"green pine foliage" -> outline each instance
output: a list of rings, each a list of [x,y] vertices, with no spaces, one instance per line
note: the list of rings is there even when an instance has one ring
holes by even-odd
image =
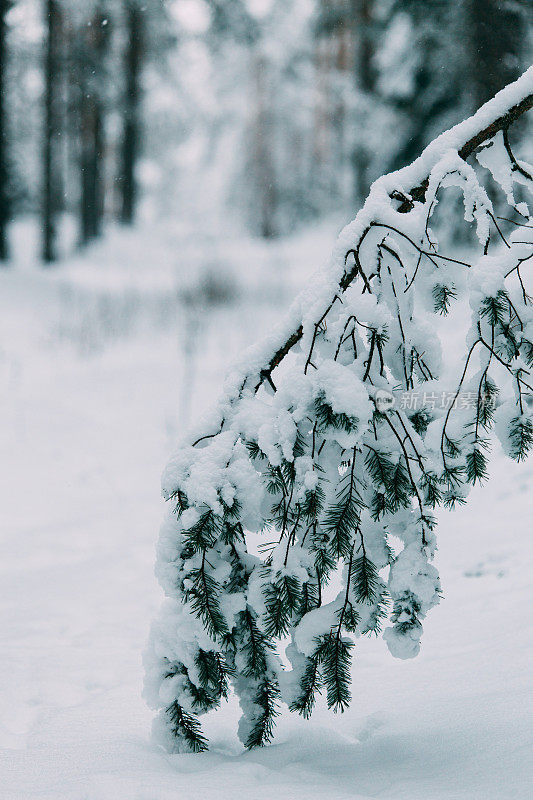
[[[351,551],[354,533],[358,529],[360,521],[360,513],[364,503],[357,489],[354,470],[355,466],[355,455],[350,466],[340,484],[340,490],[335,503],[326,509],[322,522],[322,527],[329,538],[329,550],[332,556],[339,559],[348,557]]]
[[[486,431],[490,429],[494,422],[494,417],[497,406],[498,388],[494,381],[485,372],[480,383],[479,388],[477,402],[477,421]]]
[[[301,508],[303,518],[309,523],[317,521],[323,509],[325,501],[325,493],[322,486],[319,482],[313,490],[307,490]]]
[[[320,394],[315,401],[315,414],[319,430],[326,430],[330,428],[338,429],[350,432],[357,430],[358,424],[357,418],[348,415],[344,413],[338,413],[334,412],[331,406],[326,400],[324,395]]]
[[[229,689],[228,682],[228,676],[230,670],[223,655],[216,652],[199,649],[195,658],[195,662],[198,672],[199,679],[202,687],[209,687],[219,697],[227,698]]]
[[[249,606],[245,611],[239,613],[237,620],[237,629],[238,633],[240,650],[244,658],[244,665],[242,668],[242,672],[245,677],[252,678],[259,678],[264,675],[267,669],[269,652],[273,651],[273,646],[271,642],[259,627],[255,613]]]
[[[208,750],[208,741],[201,731],[200,724],[195,716],[186,712],[177,702],[173,702],[166,710],[173,736],[179,741],[183,740],[186,744],[190,752],[198,753]]]
[[[406,591],[403,595],[395,600],[391,617],[397,628],[401,633],[408,634],[412,629],[421,627],[420,619],[421,611],[421,605],[416,595]]]
[[[306,658],[306,666],[300,681],[300,691],[296,699],[292,701],[289,707],[291,711],[299,713],[306,719],[310,717],[313,711],[316,700],[316,695],[320,693],[323,682],[319,666],[319,655],[316,653],[311,657]]]
[[[198,568],[191,570],[188,579],[192,585],[186,590],[185,599],[189,600],[193,611],[201,618],[206,630],[213,639],[223,636],[227,633],[227,625],[219,605],[219,587],[214,577],[208,573],[205,564]]]
[[[434,509],[442,503],[442,495],[441,480],[435,473],[424,471],[421,477],[420,486],[424,493],[424,504],[430,508]]]
[[[327,702],[328,708],[342,712],[350,704],[351,698],[350,686],[351,682],[350,670],[351,660],[351,651],[353,647],[353,640],[340,636],[340,626],[337,632],[332,631],[328,634],[317,639],[317,646],[313,656],[320,666],[322,676],[326,691]]]
[[[466,480],[474,486],[477,482],[482,483],[486,481],[488,477],[488,460],[486,455],[481,448],[478,446],[466,454]]]
[[[210,509],[203,512],[196,523],[188,529],[183,531],[183,539],[188,549],[195,553],[204,551],[214,546],[220,533],[221,523],[221,519]]]
[[[265,599],[266,610],[263,628],[268,637],[280,637],[285,635],[288,631],[292,616],[300,606],[301,600],[301,585],[297,578],[291,575],[278,572],[275,576],[269,576],[270,570],[265,570],[265,583],[263,587],[263,592]]]
[[[504,325],[508,317],[509,309],[509,297],[505,291],[501,290],[493,297],[487,297],[482,300],[480,308],[480,317],[488,322],[493,329],[499,324]]]
[[[509,427],[509,432],[510,454],[513,459],[520,462],[526,458],[533,445],[533,423],[531,419],[520,416],[511,420]]]
[[[528,368],[533,368],[533,342],[530,341],[523,337],[520,344],[520,351],[523,358]]]
[[[337,561],[335,555],[332,551],[330,545],[330,539],[328,533],[320,528],[316,527],[313,531],[311,538],[310,551],[314,558],[314,564],[315,570],[319,577],[321,585],[327,585],[331,572],[335,569]]]
[[[401,508],[407,508],[410,504],[410,500],[413,490],[409,475],[401,457],[394,463],[389,456],[369,447],[365,459],[366,467],[375,488],[372,509],[373,518],[377,520],[386,512],[394,513]]]
[[[315,580],[310,580],[302,583],[301,596],[297,606],[297,618],[302,619],[309,611],[320,606],[319,587],[320,578],[318,574]]]
[[[272,738],[276,719],[279,715],[279,701],[280,693],[276,682],[266,677],[259,681],[253,700],[254,704],[261,711],[253,717],[251,729],[245,744],[248,749],[252,749],[258,747],[268,744]]]
[[[428,409],[423,408],[416,411],[409,416],[409,420],[416,434],[423,438],[427,431],[429,424],[432,420],[432,416]]]
[[[350,582],[353,593],[357,602],[364,603],[372,603],[375,599],[380,587],[381,582],[376,568],[372,561],[371,562],[364,553],[360,557],[353,559],[350,569]]]
[[[444,316],[448,314],[451,302],[458,296],[454,286],[448,286],[441,284],[436,284],[433,288],[432,293],[434,304],[434,311]]]

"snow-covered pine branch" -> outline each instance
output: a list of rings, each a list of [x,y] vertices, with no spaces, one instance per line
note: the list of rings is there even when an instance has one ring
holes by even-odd
[[[312,712],[317,692],[325,690],[329,707],[342,711],[350,702],[350,663],[357,637],[382,631],[392,655],[408,659],[419,651],[423,619],[440,598],[439,576],[432,562],[436,547],[434,510],[440,506],[452,508],[465,502],[468,488],[487,477],[489,441],[494,432],[511,458],[523,460],[533,444],[533,312],[522,274],[533,261],[533,222],[526,203],[515,201],[514,186],[531,191],[533,168],[517,159],[508,140],[508,127],[533,105],[533,67],[470,118],[436,139],[413,164],[376,182],[356,219],[342,231],[327,269],[313,277],[284,322],[265,342],[250,349],[233,369],[220,402],[170,462],[163,477],[163,492],[170,506],[158,546],[157,575],[168,597],[153,627],[146,662],[146,698],[160,713],[156,723],[157,737],[171,750],[186,752],[206,749],[197,716],[218,706],[231,684],[239,697],[243,713],[238,734],[248,748],[269,742],[281,701],[306,717]],[[464,196],[465,220],[476,227],[480,253],[475,260],[442,252],[429,226],[441,188],[458,186]],[[464,343],[464,357],[450,386],[453,354],[442,348],[431,315],[444,316],[462,298],[470,303],[473,323]],[[475,153],[507,200],[512,232],[505,236],[488,195],[467,159]],[[445,410],[430,402],[416,410],[385,404],[393,386],[435,397],[451,390],[452,402]],[[265,543],[250,551],[259,534]],[[465,392],[474,402],[459,402]],[[279,647],[287,643],[284,663]]]

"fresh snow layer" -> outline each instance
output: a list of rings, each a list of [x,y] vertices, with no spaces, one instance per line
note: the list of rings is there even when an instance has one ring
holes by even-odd
[[[515,465],[496,452],[489,487],[472,491],[466,509],[440,515],[438,564],[445,596],[428,621],[419,656],[409,662],[393,659],[379,638],[354,651],[352,707],[336,717],[320,704],[310,723],[284,712],[272,747],[244,753],[235,733],[239,710],[234,699],[204,720],[212,751],[199,755],[168,755],[150,742],[151,713],[141,700],[143,652],[150,622],[162,598],[153,574],[154,550],[160,518],[159,474],[186,425],[209,407],[230,361],[246,344],[270,330],[288,304],[297,279],[329,252],[334,229],[321,228],[291,241],[268,246],[243,239],[221,243],[213,263],[213,245],[155,231],[149,237],[115,235],[92,252],[47,275],[28,265],[0,273],[0,458],[3,466],[0,499],[1,570],[0,617],[0,796],[8,800],[214,800],[292,798],[344,800],[529,800],[533,796],[532,675],[533,629],[529,605],[533,555],[531,523],[533,464]],[[198,287],[215,273],[218,283],[207,312]],[[206,352],[200,362],[195,347]]]

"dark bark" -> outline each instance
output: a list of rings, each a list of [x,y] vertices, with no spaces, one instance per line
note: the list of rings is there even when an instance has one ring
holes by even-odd
[[[259,233],[265,240],[277,236],[276,215],[278,197],[277,184],[272,147],[274,139],[274,125],[271,100],[269,93],[268,77],[266,69],[266,61],[260,56],[255,56],[256,95],[256,109],[253,133],[253,166],[255,174],[259,219]]]
[[[101,163],[103,146],[102,125],[101,113],[97,103],[90,96],[81,101],[80,118],[81,150],[81,191],[80,214],[80,235],[82,244],[86,244],[100,234],[102,214],[102,186]]]
[[[457,122],[462,118],[461,103],[464,93],[463,71],[458,64],[462,53],[458,49],[458,42],[464,41],[465,31],[458,31],[459,3],[450,3],[433,0],[423,3],[413,0],[401,0],[398,7],[411,17],[414,39],[411,46],[417,51],[417,65],[414,71],[412,92],[404,97],[391,99],[399,114],[399,131],[403,131],[395,152],[387,168],[391,170],[402,168],[417,156],[442,126]]]
[[[375,92],[376,84],[376,75],[373,66],[373,59],[375,47],[373,28],[373,0],[351,0],[351,13],[354,49],[354,66],[356,90],[361,92],[368,98]],[[369,168],[370,158],[368,148],[369,143],[360,142],[354,149],[352,156],[352,162],[354,178],[355,202],[360,204],[366,196],[370,185]]]
[[[101,234],[104,211],[105,107],[105,66],[109,40],[110,27],[105,13],[101,9],[96,11],[91,26],[87,27],[84,43],[79,55],[80,67],[79,117],[80,123],[80,158],[81,180],[80,213],[80,241],[83,246]]]
[[[358,46],[356,54],[356,70],[359,84],[361,89],[367,93],[372,93],[375,89],[376,74],[373,65],[374,49],[375,51],[374,38],[372,28],[372,22],[373,0],[352,0],[353,10],[353,17],[357,27]]]
[[[140,146],[140,112],[141,90],[140,82],[144,49],[144,38],[142,10],[135,2],[126,2],[126,15],[128,38],[124,61],[125,79],[124,116],[121,162],[121,173],[118,179],[121,203],[120,215],[122,224],[130,225],[134,222],[138,193],[136,178],[136,169]]]
[[[517,0],[512,3],[506,3],[501,0],[466,0],[465,4],[467,40],[469,44],[471,105],[473,109],[484,103],[498,91],[518,77],[522,71],[523,53],[527,37],[526,22],[526,15],[531,13],[529,0]]]
[[[59,6],[56,0],[45,0],[45,21],[47,28],[47,36],[45,62],[45,114],[43,160],[43,184],[42,231],[43,235],[42,254],[44,263],[51,263],[57,259],[56,241],[57,231],[57,218],[59,207],[59,185],[58,172],[59,168],[58,137],[60,133],[60,99],[59,95],[61,60],[60,46],[61,36],[61,19]]]
[[[10,5],[10,0],[0,0],[0,261],[5,261],[9,258],[8,235],[7,229],[10,213],[9,172],[7,142],[6,99],[7,31],[6,18]]]

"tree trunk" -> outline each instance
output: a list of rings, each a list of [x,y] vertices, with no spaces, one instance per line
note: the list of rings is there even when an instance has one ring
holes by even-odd
[[[9,181],[9,171],[7,149],[6,100],[7,32],[6,17],[10,4],[9,0],[0,0],[0,261],[6,261],[9,257],[7,230],[10,212]]]
[[[59,207],[58,172],[59,166],[57,137],[60,132],[59,101],[58,93],[60,68],[61,17],[58,3],[54,0],[45,0],[45,20],[48,32],[46,46],[45,69],[45,117],[43,159],[44,187],[42,229],[43,234],[42,255],[44,263],[51,263],[57,259],[56,240],[57,215]]]
[[[527,36],[526,24],[527,2],[521,7],[520,1],[513,3],[504,3],[499,0],[467,0],[465,8],[466,13],[465,26],[469,40],[469,70],[471,78],[471,107],[477,108],[510,82],[516,80],[522,71],[523,53]]]
[[[143,54],[143,27],[142,10],[135,1],[126,3],[128,38],[124,62],[125,76],[124,119],[121,164],[121,173],[118,179],[121,197],[121,208],[120,215],[122,224],[130,225],[134,222],[136,205],[138,196],[136,177],[135,175],[140,143],[140,105],[141,93],[140,82]]]
[[[372,32],[372,12],[373,0],[351,0],[353,32],[354,64],[356,91],[362,93],[364,103],[375,90],[375,82],[376,78],[372,63],[374,52],[374,42]],[[368,147],[372,148],[372,142],[367,142],[363,132],[366,125],[366,108],[361,113],[359,121],[361,128],[358,135],[359,140],[354,148],[352,156],[354,199],[356,204],[361,203],[367,195],[370,184],[369,171],[369,164],[370,160]]]
[[[266,60],[261,55],[255,55],[255,71],[256,105],[253,132],[253,164],[258,202],[259,228],[260,235],[266,239],[273,238],[278,234],[275,221],[277,202],[277,187],[272,146],[273,148],[274,130],[271,93],[269,89]]]
[[[86,97],[81,100],[80,118],[81,148],[81,199],[80,208],[81,240],[82,246],[100,235],[103,203],[102,196],[101,158],[103,147],[103,142],[101,112],[93,97]]]
[[[109,41],[109,27],[107,17],[100,8],[93,17],[92,25],[88,28],[84,47],[81,53],[79,107],[81,148],[80,157],[81,180],[80,217],[80,241],[83,246],[101,234],[104,206],[105,109],[104,90],[105,63]]]

